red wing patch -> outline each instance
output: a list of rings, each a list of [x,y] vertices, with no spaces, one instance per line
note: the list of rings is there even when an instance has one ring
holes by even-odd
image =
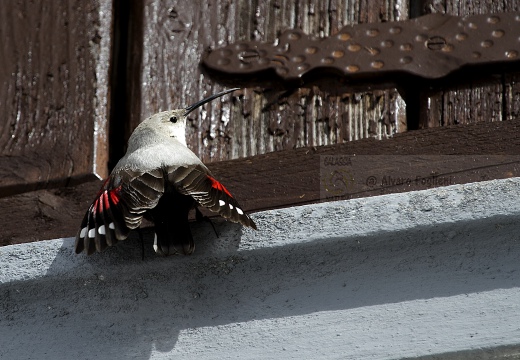
[[[110,197],[113,204],[116,205],[119,203],[120,198],[119,193],[121,190],[121,186],[120,186],[115,189],[108,192]]]
[[[101,252],[109,246],[115,245],[118,241],[125,240],[131,230],[139,227],[145,212],[156,206],[164,191],[164,177],[161,168],[143,173],[134,173],[123,170],[115,175],[111,175],[104,183],[85,215],[76,237],[75,252],[79,253],[86,251],[88,255],[96,252]]]
[[[120,200],[120,196],[119,194],[121,190],[121,186],[117,187],[117,188],[109,190],[101,190],[93,204],[92,209],[94,216],[98,210],[101,212],[105,209],[109,209],[112,206],[117,206]]]
[[[233,198],[233,197],[229,191],[219,182],[215,179],[208,175],[206,175],[207,177],[211,182],[211,187],[223,192],[229,196],[229,197]]]
[[[119,240],[123,240],[128,234],[129,230],[126,226],[120,206],[120,198],[122,189],[121,185],[112,189],[107,189],[109,183],[106,181],[86,213],[76,237],[75,252],[78,253],[85,251],[89,255],[97,251],[102,252],[106,247],[115,245]]]
[[[170,183],[172,183],[177,191],[184,195],[191,196],[199,205],[219,214],[224,218],[237,223],[256,229],[256,226],[253,221],[244,211],[237,201],[224,185],[215,179],[203,164],[198,164],[194,166],[181,166],[176,168],[169,172],[168,178]]]

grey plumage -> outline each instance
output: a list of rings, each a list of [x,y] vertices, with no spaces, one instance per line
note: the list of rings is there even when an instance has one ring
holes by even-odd
[[[186,145],[185,134],[187,114],[205,103],[237,89],[232,89],[211,96],[185,109],[179,109],[157,113],[143,121],[134,131],[129,139],[127,152],[118,162],[87,212],[76,237],[75,252],[79,253],[85,251],[89,254],[100,252],[122,240],[126,239],[130,231],[139,227],[144,216],[149,217],[155,223],[156,231],[154,246],[156,252],[163,255],[178,253],[191,254],[195,248],[188,221],[188,211],[195,206],[202,206],[220,214],[224,218],[256,229],[254,222],[244,211],[228,190],[214,178],[210,171]]]

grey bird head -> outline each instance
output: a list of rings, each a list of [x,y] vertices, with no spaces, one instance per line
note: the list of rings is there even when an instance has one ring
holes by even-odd
[[[189,106],[184,109],[180,109],[170,110],[154,114],[142,122],[139,127],[144,128],[151,127],[158,132],[166,136],[173,138],[186,145],[185,134],[187,115],[201,106],[217,98],[239,89],[240,88],[232,88],[210,96]]]

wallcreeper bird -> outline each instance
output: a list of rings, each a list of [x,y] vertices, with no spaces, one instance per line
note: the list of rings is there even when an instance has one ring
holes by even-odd
[[[76,237],[75,252],[79,254],[84,251],[89,255],[95,252],[100,252],[122,240],[126,239],[130,231],[139,227],[144,215],[155,223],[154,249],[158,254],[165,255],[180,253],[191,254],[194,250],[194,244],[188,221],[188,212],[196,206],[203,206],[227,219],[256,229],[254,222],[244,211],[228,190],[214,178],[209,170],[193,152],[187,147],[185,134],[187,115],[201,105],[238,89],[234,88],[213,95],[186,108],[157,113],[143,121],[134,131],[129,139],[127,152],[119,161],[104,184],[86,213]]]

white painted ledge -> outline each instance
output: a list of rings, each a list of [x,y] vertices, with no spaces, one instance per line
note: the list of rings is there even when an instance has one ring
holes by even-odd
[[[0,248],[0,359],[390,359],[444,354],[446,358],[474,358],[483,354],[520,354],[520,178],[447,187],[437,189],[261,212],[253,215],[260,231],[254,232],[229,223],[217,222],[220,238],[216,239],[209,224],[193,224],[197,248],[193,256],[161,258],[154,255],[148,239],[143,262],[139,243],[135,237],[104,253],[90,257],[73,255],[73,239],[62,239]]]

